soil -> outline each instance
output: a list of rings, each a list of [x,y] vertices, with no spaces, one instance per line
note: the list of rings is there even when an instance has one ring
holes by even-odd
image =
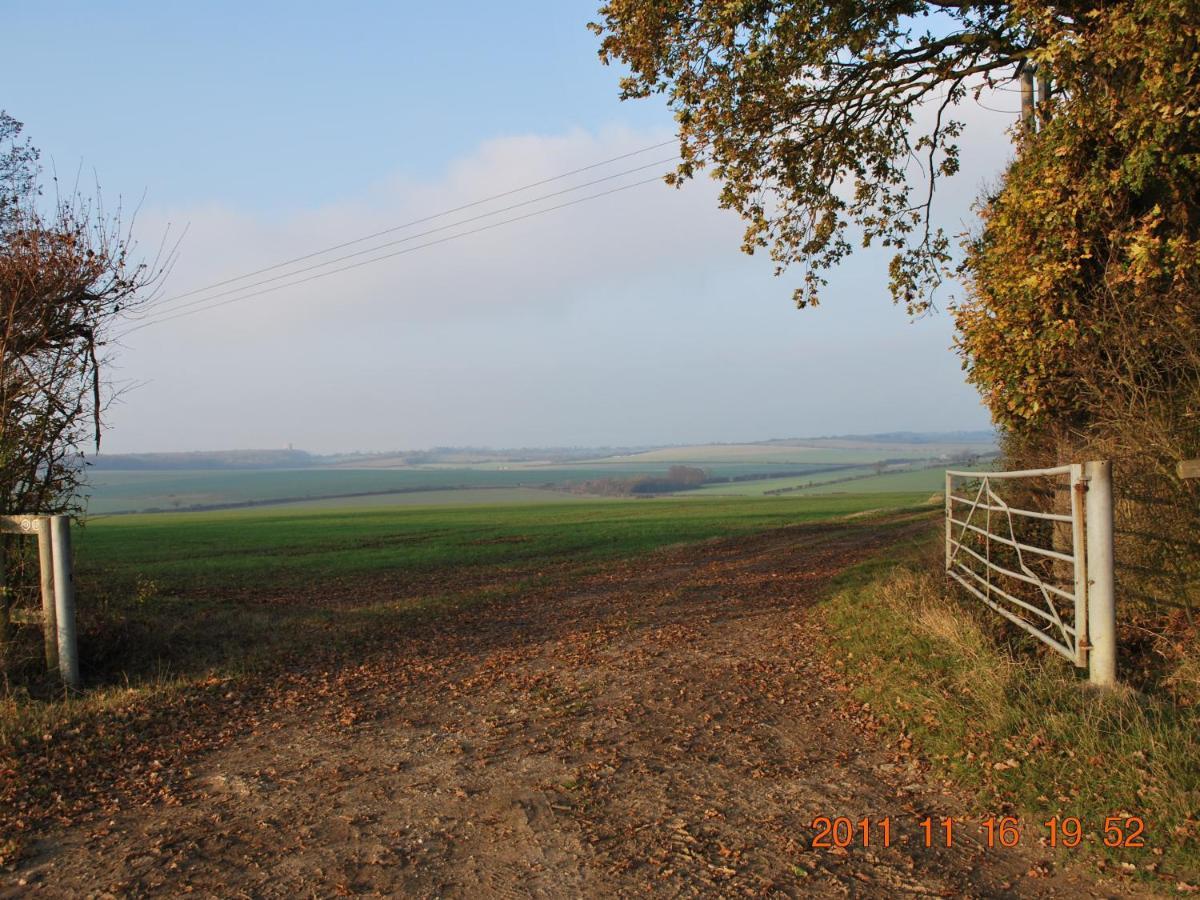
[[[30,831],[22,860],[0,876],[0,896],[143,896],[298,897],[347,895],[439,897],[706,896],[1132,896],[1140,888],[1057,856],[1030,839],[1015,848],[985,848],[971,797],[934,779],[921,760],[886,736],[832,668],[817,603],[837,573],[927,523],[923,520],[885,529],[869,522],[786,528],[752,537],[705,542],[549,578],[525,592],[398,630],[389,649],[332,665],[298,665],[251,688],[217,688],[172,708],[166,719],[127,722],[115,740],[118,762],[64,773],[55,819]],[[815,816],[873,820],[870,844],[826,849],[812,847]],[[962,818],[953,847],[925,848],[918,823],[924,816]],[[890,817],[892,846],[884,848],[878,819]]]

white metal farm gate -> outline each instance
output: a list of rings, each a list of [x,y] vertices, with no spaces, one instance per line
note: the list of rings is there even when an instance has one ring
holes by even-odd
[[[1001,472],[946,471],[945,500],[945,565],[947,574],[980,601],[1079,666],[1087,668],[1092,683],[1106,686],[1115,683],[1115,618],[1113,572],[1111,464],[1106,460],[1044,469]],[[1042,498],[1060,495],[1066,478],[1069,503],[1041,503]],[[1004,494],[1021,494],[1023,506],[1015,506]],[[1025,508],[1038,505],[1050,506],[1048,510]]]

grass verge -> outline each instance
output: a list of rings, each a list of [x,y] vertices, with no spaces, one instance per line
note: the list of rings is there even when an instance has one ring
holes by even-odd
[[[1091,851],[1101,867],[1122,870],[1182,892],[1194,891],[1200,878],[1200,716],[1197,709],[1178,706],[1167,696],[1150,696],[1126,688],[1104,693],[1091,689],[1070,663],[1053,656],[979,605],[958,600],[945,585],[940,564],[940,540],[934,534],[889,553],[889,558],[855,567],[825,607],[836,662],[856,693],[902,742],[911,741],[939,774],[967,787],[978,800],[974,813],[1018,815],[1023,827],[1040,835],[1049,832],[1042,824],[1053,817],[1077,817],[1084,828],[1082,845],[1067,852],[1074,858]],[[1126,816],[1145,821],[1145,848],[1111,848],[1104,845],[1106,818],[1125,830]]]

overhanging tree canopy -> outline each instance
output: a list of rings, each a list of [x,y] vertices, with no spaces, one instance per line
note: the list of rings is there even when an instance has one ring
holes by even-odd
[[[1200,452],[1200,8],[1191,0],[1142,0],[1115,4],[1087,16],[1084,28],[1047,30],[1039,57],[1053,70],[1065,96],[1044,128],[1022,134],[1016,159],[998,190],[982,204],[982,227],[967,249],[968,298],[956,311],[959,341],[972,381],[979,387],[997,422],[1014,431],[1090,432],[1120,442],[1121,453],[1150,453],[1168,473],[1178,459]]]
[[[706,166],[722,184],[721,205],[737,210],[748,223],[742,249],[768,248],[780,271],[795,263],[805,271],[794,298],[800,306],[816,303],[825,282],[821,273],[852,252],[855,228],[866,246],[876,242],[895,250],[890,272],[891,294],[915,313],[925,308],[950,256],[950,241],[929,216],[937,179],[958,170],[957,138],[964,127],[953,115],[954,106],[983,83],[1013,79],[1034,48],[1033,32],[1019,4],[988,2],[757,0],[717,3],[706,0],[608,0],[592,28],[602,36],[601,60],[625,62],[632,72],[620,83],[623,98],[665,94],[678,119],[683,160],[674,178],[687,179]],[[1039,10],[1054,23],[1071,26],[1080,10],[1071,7]],[[914,128],[920,104],[931,104],[933,121],[924,131]],[[912,181],[914,160],[924,167],[923,184]]]

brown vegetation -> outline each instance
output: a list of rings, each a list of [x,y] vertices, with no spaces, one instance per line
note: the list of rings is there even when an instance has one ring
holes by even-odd
[[[37,179],[37,152],[20,138],[21,125],[0,111],[0,514],[65,512],[74,509],[82,475],[81,453],[88,442],[98,449],[106,391],[101,377],[106,336],[156,275],[153,269],[129,262],[130,249],[117,220],[106,216],[100,204],[74,196],[59,200],[48,215],[41,212]],[[10,588],[0,600],[0,673],[6,672],[11,609],[36,578],[26,552],[27,544],[5,536],[0,544],[0,562]]]
[[[627,477],[610,477],[586,480],[570,486],[571,490],[581,493],[604,496],[641,496],[675,492],[698,487],[708,480],[707,472],[703,469],[681,465],[672,465],[665,476],[653,476],[647,475]]]
[[[1193,2],[1157,0],[1107,5],[1065,29],[1046,19],[1030,18],[1042,44],[1039,67],[1052,74],[1059,93],[1047,120],[1021,131],[1017,157],[999,188],[982,206],[983,228],[969,246],[970,297],[955,312],[965,366],[1006,433],[1007,459],[1017,468],[1094,459],[1113,459],[1123,649],[1130,677],[1152,684],[1178,668],[1184,654],[1194,653],[1200,574],[1200,482],[1181,480],[1175,471],[1179,461],[1200,456],[1200,161],[1200,14]]]

